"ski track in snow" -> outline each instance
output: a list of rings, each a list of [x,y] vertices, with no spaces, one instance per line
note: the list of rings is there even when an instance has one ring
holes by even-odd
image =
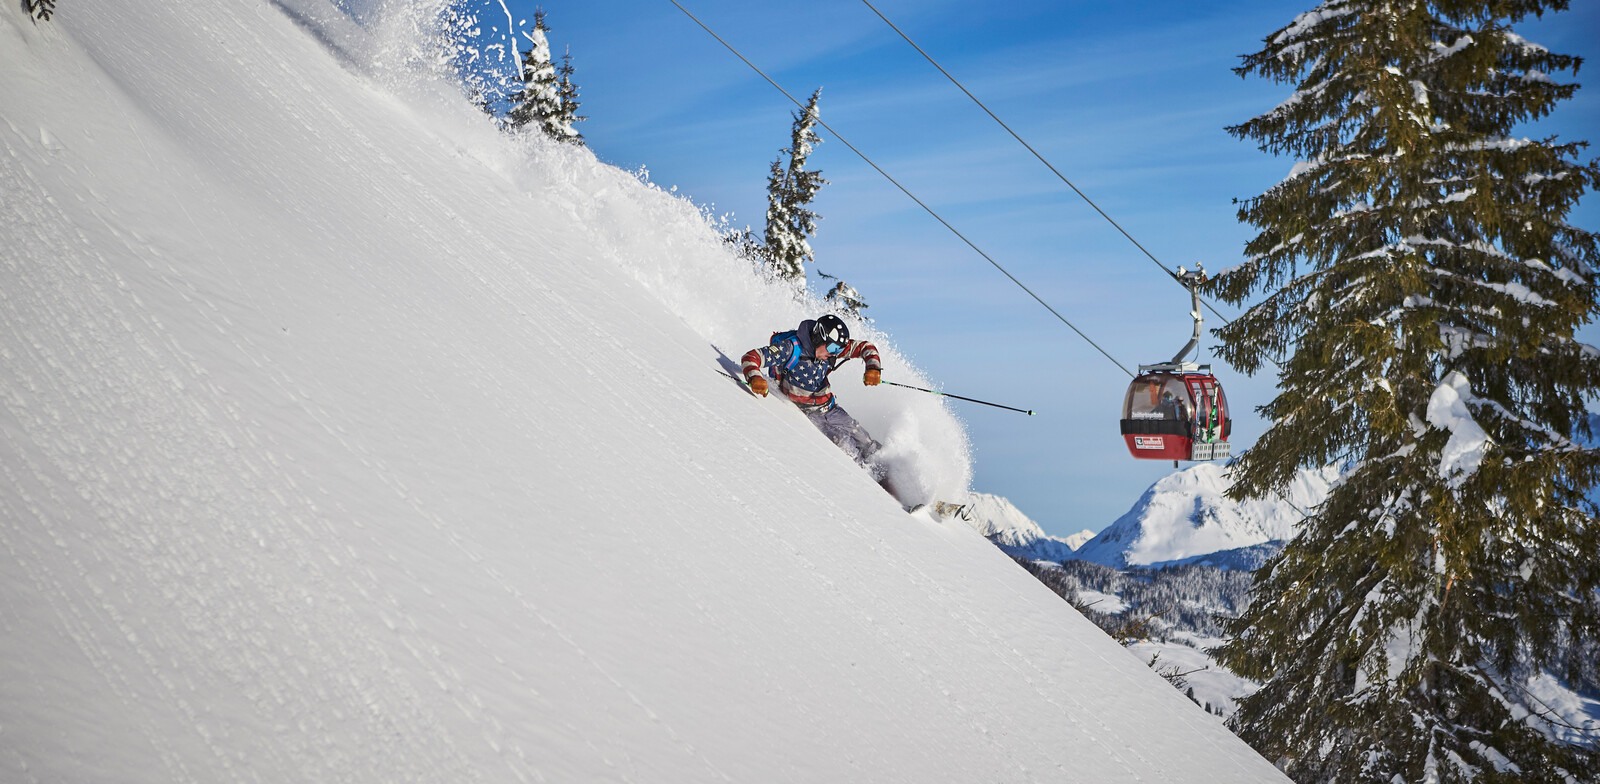
[[[351,61],[357,51],[394,58],[390,40],[343,24],[316,0],[267,4],[206,3],[132,9],[65,5],[49,26],[0,9],[0,481],[0,779],[23,781],[530,782],[704,780],[1279,780],[1272,769],[963,524],[906,515],[792,408],[705,372],[804,312],[748,281],[703,277],[701,295],[672,275],[718,262],[716,237],[701,225],[663,230],[644,223],[684,206],[571,151],[516,147],[430,101],[427,82]],[[871,423],[910,422],[893,435],[965,445],[942,403],[888,394],[847,399]],[[946,482],[966,467],[910,462]],[[405,102],[379,88],[419,91]]]

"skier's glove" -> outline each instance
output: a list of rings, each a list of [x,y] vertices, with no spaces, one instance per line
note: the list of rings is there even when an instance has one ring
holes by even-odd
[[[871,368],[866,370],[863,379],[863,383],[868,386],[875,386],[879,384],[881,380],[881,370],[877,368]]]
[[[761,396],[766,396],[768,393],[768,383],[765,377],[759,376],[755,376],[749,380],[749,386],[752,392]]]

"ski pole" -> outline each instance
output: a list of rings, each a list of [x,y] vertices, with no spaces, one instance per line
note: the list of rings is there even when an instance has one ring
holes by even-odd
[[[928,393],[940,396],[947,397],[1027,414],[1031,416],[1036,413],[1031,410],[1025,410],[997,404],[975,399],[946,393],[914,386],[907,385],[889,381],[880,381],[884,384]]]

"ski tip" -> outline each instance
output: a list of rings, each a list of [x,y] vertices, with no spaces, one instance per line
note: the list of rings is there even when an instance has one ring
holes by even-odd
[[[957,519],[970,522],[972,512],[969,505],[946,502],[940,502],[934,503],[934,514],[941,519]]]

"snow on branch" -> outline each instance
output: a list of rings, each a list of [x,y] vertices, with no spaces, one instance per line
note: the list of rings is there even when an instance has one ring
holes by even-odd
[[[1437,62],[1452,56],[1462,51],[1476,41],[1470,34],[1457,30],[1460,34],[1453,43],[1448,46],[1438,41],[1431,42],[1429,46],[1433,51],[1432,62]]]
[[[1426,413],[1428,423],[1436,428],[1449,431],[1451,435],[1441,454],[1439,471],[1451,489],[1459,489],[1479,468],[1492,442],[1487,434],[1473,418],[1467,402],[1481,402],[1472,395],[1468,379],[1459,371],[1451,371],[1436,387],[1430,398]]]
[[[1438,277],[1493,291],[1509,297],[1520,303],[1537,307],[1558,307],[1559,303],[1549,300],[1534,292],[1528,287],[1522,284],[1513,282],[1500,283],[1480,280],[1455,273],[1437,267],[1429,268],[1429,273]],[[1509,257],[1499,253],[1488,254],[1509,260]],[[1471,249],[1481,251],[1484,249],[1467,246]]]
[[[1331,7],[1336,4],[1325,3],[1312,10],[1299,14],[1291,23],[1269,39],[1269,43],[1276,46],[1287,46],[1296,39],[1306,35],[1325,22],[1356,14],[1357,9],[1348,5],[1341,7]]]

